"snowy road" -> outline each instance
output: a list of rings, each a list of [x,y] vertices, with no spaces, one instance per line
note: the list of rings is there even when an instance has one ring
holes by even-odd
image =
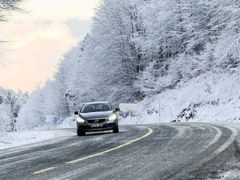
[[[66,179],[162,179],[204,179],[215,174],[217,170],[223,168],[227,161],[231,160],[235,156],[236,146],[235,140],[238,134],[237,130],[230,128],[208,124],[191,123],[183,124],[171,124],[136,126],[127,126],[121,127],[119,134],[105,133],[95,133],[82,137],[75,136],[56,141],[30,146],[0,151],[0,179]]]

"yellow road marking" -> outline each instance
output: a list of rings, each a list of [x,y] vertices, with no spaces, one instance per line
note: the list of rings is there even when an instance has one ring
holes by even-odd
[[[127,142],[114,148],[109,149],[98,153],[94,154],[81,158],[67,162],[65,163],[68,164],[73,164],[81,162],[88,159],[103,155],[104,154],[117,150],[132,144],[133,143],[134,143],[143,139],[149,136],[153,133],[153,129],[149,128],[147,128],[148,130],[148,132],[144,135],[140,137]],[[48,167],[50,168],[46,168],[35,172],[32,174],[36,174],[35,175],[44,173],[57,168],[58,167]]]
[[[153,133],[153,129],[149,128],[148,127],[148,132],[144,135],[136,139],[130,141],[118,146],[104,151],[94,154],[81,158],[67,162],[65,163],[68,164],[73,164],[81,162],[88,159],[103,155],[104,154],[120,149],[129,145],[136,142],[141,140],[149,136]]]
[[[32,174],[39,174],[44,173],[51,170],[56,169],[56,167],[48,167],[50,168],[46,168],[35,172]]]

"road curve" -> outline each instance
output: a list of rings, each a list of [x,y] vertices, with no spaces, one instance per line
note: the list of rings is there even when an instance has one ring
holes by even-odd
[[[73,136],[73,137],[47,143],[0,151],[0,179],[49,179],[53,180],[66,179],[144,179],[206,179],[213,172],[224,166],[227,161],[233,157],[235,152],[234,143],[239,132],[234,129],[210,124],[190,123],[181,123],[177,124],[163,124],[155,125],[127,126],[121,127],[119,135],[106,132],[102,133],[92,133],[84,137]]]

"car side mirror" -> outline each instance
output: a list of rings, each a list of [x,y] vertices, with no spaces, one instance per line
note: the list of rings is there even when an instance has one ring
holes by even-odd
[[[77,115],[80,113],[77,111],[75,111],[74,114]]]
[[[120,108],[114,108],[116,109],[113,111],[118,112],[120,111]]]

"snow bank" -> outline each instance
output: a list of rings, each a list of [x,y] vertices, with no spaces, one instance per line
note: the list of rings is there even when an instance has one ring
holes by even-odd
[[[70,137],[76,134],[75,133],[74,131],[66,130],[34,130],[32,131],[26,131],[7,133],[1,134],[0,141],[0,149],[2,149],[19,146],[29,144],[36,143],[47,140],[59,138],[64,137]]]
[[[76,124],[75,117],[73,116],[71,116],[67,118],[62,121],[63,122],[56,127],[58,128],[76,128]]]
[[[61,124],[58,125],[46,124],[42,126],[34,128],[33,130],[29,130],[9,133],[0,131],[0,149],[2,149],[19,146],[29,144],[36,143],[47,140],[65,137],[70,137],[76,135],[75,131],[76,123],[73,116],[72,116],[63,120]]]
[[[209,122],[240,122],[240,73],[234,72],[210,72],[197,77],[191,80],[186,83],[179,84],[177,88],[173,89],[169,89],[162,93],[161,94],[146,98],[146,99],[138,104],[138,108],[140,111],[137,117],[133,118],[124,119],[121,123],[126,124],[154,123],[176,121],[186,121]]]
[[[239,180],[240,178],[240,174],[239,170],[231,170],[233,171],[229,171],[223,174],[222,173],[220,177],[222,177],[217,179],[219,180]],[[211,180],[213,179],[209,179],[207,180]]]

